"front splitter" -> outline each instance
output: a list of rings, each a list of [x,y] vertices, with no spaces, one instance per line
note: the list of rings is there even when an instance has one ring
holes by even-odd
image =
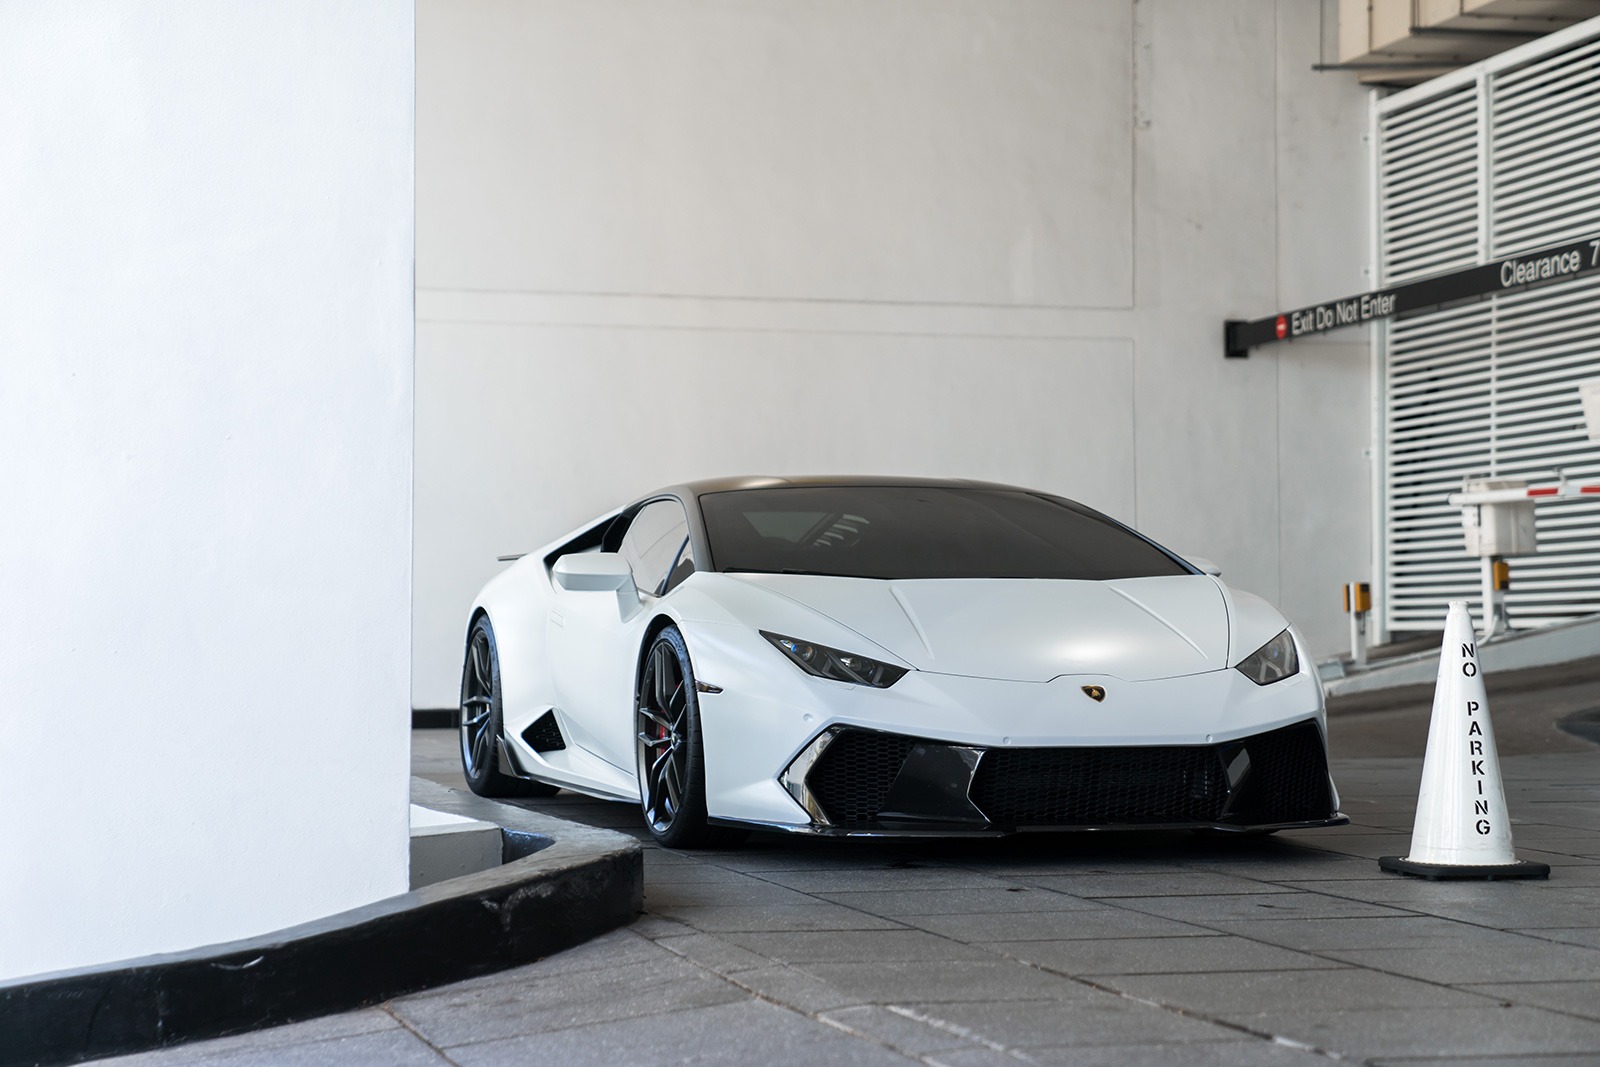
[[[1309,829],[1348,825],[1351,819],[1341,812],[1324,819],[1246,825],[1209,822],[1142,823],[1008,827],[990,825],[975,829],[969,824],[953,824],[942,826],[875,827],[868,829],[841,828],[818,824],[783,824],[711,818],[707,821],[713,825],[813,837],[889,839],[932,838],[950,839],[954,838],[991,839],[1024,834],[1059,833],[1121,833],[1155,831],[1209,831],[1242,836],[1297,829]]]

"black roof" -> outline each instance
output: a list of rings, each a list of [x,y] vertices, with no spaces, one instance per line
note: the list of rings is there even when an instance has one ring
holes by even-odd
[[[862,486],[958,488],[977,488],[1029,492],[1038,492],[1011,485],[968,479],[933,478],[898,476],[840,476],[804,475],[800,476],[734,476],[698,480],[664,488],[647,495],[651,497],[671,495],[683,498],[696,498],[702,495],[726,491],[784,487],[853,487]]]

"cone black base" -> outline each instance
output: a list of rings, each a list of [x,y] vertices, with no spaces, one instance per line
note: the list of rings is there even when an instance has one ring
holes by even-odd
[[[1385,871],[1424,878],[1430,880],[1469,879],[1504,880],[1511,879],[1548,878],[1551,869],[1548,864],[1526,861],[1492,865],[1444,864],[1414,862],[1400,856],[1388,856],[1379,858],[1380,868]]]

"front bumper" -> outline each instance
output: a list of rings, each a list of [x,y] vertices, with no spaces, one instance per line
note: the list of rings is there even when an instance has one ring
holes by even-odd
[[[1002,833],[1015,829],[1117,826],[1215,826],[1228,829],[1338,822],[1338,793],[1328,784],[1329,803],[1316,814],[1270,822],[1239,805],[1171,815],[1117,811],[1040,819],[1022,818],[971,791],[982,761],[991,772],[1032,751],[1097,750],[1100,759],[1114,752],[1201,749],[1213,754],[1227,746],[1299,723],[1316,732],[1316,757],[1326,774],[1322,692],[1311,672],[1267,686],[1255,685],[1236,670],[1225,669],[1194,675],[1131,681],[1106,675],[1061,676],[1044,683],[912,672],[888,689],[849,685],[805,675],[748,627],[700,624],[687,633],[698,676],[721,690],[700,699],[709,815],[714,821],[806,833]],[[918,757],[892,808],[871,810],[869,819],[835,817],[793,787],[810,769],[801,765],[825,735],[846,735],[858,731],[904,749],[923,744],[934,762]],[[962,802],[912,805],[903,796],[914,781],[947,778],[936,791]],[[905,760],[897,754],[872,786],[887,798]],[[1134,775],[1162,777],[1161,764]],[[981,821],[966,804],[969,794],[976,802]],[[1086,694],[1085,686],[1102,690],[1101,700]],[[881,812],[914,818],[879,818]]]
[[[1026,830],[1200,828],[1240,831],[1340,824],[1349,821],[1337,811],[1320,726],[1312,718],[1280,728],[1214,744],[1024,748],[959,745],[856,727],[827,729],[801,752],[780,778],[786,789],[811,816],[811,825],[783,828],[834,835],[1000,834]]]

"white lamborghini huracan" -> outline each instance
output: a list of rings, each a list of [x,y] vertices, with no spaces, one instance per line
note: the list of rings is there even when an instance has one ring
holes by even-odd
[[[699,482],[654,492],[515,562],[485,587],[471,610],[461,696],[461,753],[471,789],[488,796],[543,795],[560,788],[640,803],[651,835],[671,848],[729,843],[751,828],[837,835],[994,834],[1036,829],[1178,827],[1247,831],[1345,823],[1328,770],[1322,691],[1299,635],[1273,607],[1091,508],[1044,493],[988,483],[897,478],[752,478]]]

